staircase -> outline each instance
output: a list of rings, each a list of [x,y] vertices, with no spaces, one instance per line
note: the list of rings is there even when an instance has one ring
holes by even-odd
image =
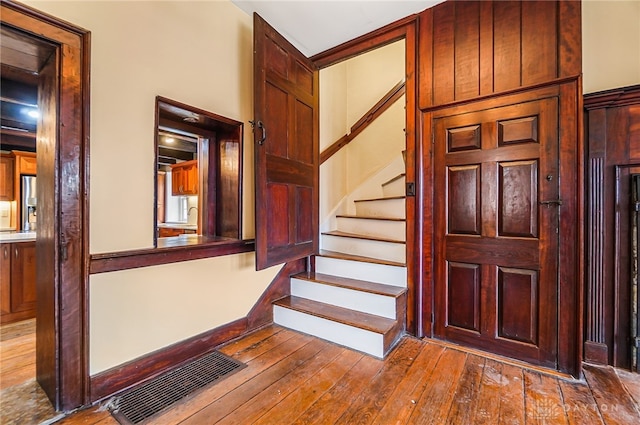
[[[321,233],[321,252],[315,259],[315,271],[302,273],[291,277],[291,295],[274,303],[274,322],[282,326],[319,337],[356,350],[381,358],[390,352],[405,330],[406,309],[406,267],[404,173],[400,173],[378,184],[378,196],[354,200],[355,214],[336,214],[334,222],[336,229]]]

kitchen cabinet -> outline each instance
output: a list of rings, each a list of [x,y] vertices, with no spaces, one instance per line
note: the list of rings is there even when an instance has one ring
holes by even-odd
[[[195,234],[196,232],[195,230],[187,229],[175,228],[163,227],[159,227],[158,230],[158,237],[169,237],[178,236],[182,234]]]
[[[35,153],[25,152],[20,152],[14,151],[16,158],[19,174],[33,175],[37,175],[37,159]]]
[[[27,242],[5,243],[0,244],[0,274],[2,278],[0,284],[0,320],[3,324],[35,317],[36,311],[36,252],[35,241]]]
[[[198,195],[198,164],[197,160],[191,160],[171,165],[172,181],[172,195],[176,196],[187,195]]]
[[[14,158],[5,154],[0,157],[0,200],[5,201],[11,201],[15,199],[14,182]]]

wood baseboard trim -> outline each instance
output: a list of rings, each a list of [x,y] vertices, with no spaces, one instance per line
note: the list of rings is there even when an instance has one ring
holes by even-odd
[[[290,293],[289,276],[306,270],[306,263],[304,258],[284,265],[246,317],[237,320],[223,325],[138,358],[119,366],[97,374],[90,377],[90,402],[94,403],[121,392],[208,353],[225,343],[238,338],[248,333],[273,322],[272,302]]]
[[[608,360],[609,356],[607,344],[590,341],[585,341],[584,346],[584,361],[588,363],[596,364],[601,365],[608,365]]]
[[[90,377],[90,398],[92,403],[99,401],[155,377],[168,370],[177,367],[212,351],[219,345],[243,335],[247,329],[247,318],[242,318],[154,352]]]

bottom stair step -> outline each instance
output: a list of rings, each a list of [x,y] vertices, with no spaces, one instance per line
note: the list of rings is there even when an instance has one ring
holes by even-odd
[[[403,333],[404,328],[403,323],[390,319],[370,314],[347,309],[293,296],[289,296],[274,302],[274,322],[282,326],[319,337],[366,353],[381,358],[387,354]]]

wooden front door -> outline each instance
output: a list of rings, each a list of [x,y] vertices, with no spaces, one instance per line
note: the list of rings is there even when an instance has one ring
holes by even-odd
[[[542,365],[555,368],[557,363],[558,313],[558,217],[559,213],[558,142],[558,108],[557,97],[455,115],[440,114],[434,121],[435,247],[435,333],[437,337]]]
[[[319,194],[318,190],[319,172],[319,134],[318,127],[319,83],[318,70],[312,62],[296,49],[261,18],[254,14],[254,105],[256,220],[256,268],[260,269],[312,255],[319,252]]]

